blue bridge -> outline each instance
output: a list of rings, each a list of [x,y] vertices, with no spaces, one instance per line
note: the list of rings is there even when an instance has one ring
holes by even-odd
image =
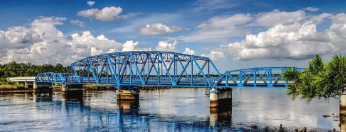
[[[130,87],[144,86],[167,87],[194,87],[217,88],[257,87],[276,88],[284,88],[289,84],[288,80],[283,80],[281,76],[283,72],[287,67],[267,67],[244,69],[229,71],[224,72],[226,73],[220,73],[215,65],[209,57],[197,56],[171,52],[155,51],[131,51],[127,52],[122,52],[108,53],[84,58],[75,62],[70,65],[69,72],[65,73],[59,73],[47,72],[38,74],[35,79],[35,83],[51,83],[74,84],[95,84],[114,85],[118,90],[125,86]],[[298,70],[302,70],[302,68],[295,68]]]

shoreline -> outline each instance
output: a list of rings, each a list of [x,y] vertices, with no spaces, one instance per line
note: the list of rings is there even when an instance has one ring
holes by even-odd
[[[0,90],[0,93],[24,93],[31,92],[35,91],[31,89],[29,90]]]
[[[95,90],[99,91],[108,90],[117,90],[114,86],[106,85],[97,85],[95,86],[83,86],[83,90],[81,91],[91,91]],[[0,93],[20,93],[33,92],[36,90],[30,89],[11,89],[1,90],[0,88]],[[141,90],[159,90],[164,89],[183,88],[185,87],[161,87],[147,86],[143,86],[138,88]],[[53,90],[54,88],[54,91],[61,91],[61,87],[54,86],[52,89]]]

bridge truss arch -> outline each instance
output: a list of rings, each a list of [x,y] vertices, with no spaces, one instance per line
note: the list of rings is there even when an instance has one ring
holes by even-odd
[[[57,73],[51,72],[41,73],[36,76],[35,82],[50,83],[79,84],[97,84],[114,85],[118,89],[124,86],[141,86],[174,87],[203,87],[210,88],[214,87],[225,88],[248,87],[258,87],[279,88],[286,87],[290,81],[281,79],[282,73],[289,67],[270,67],[252,68],[227,71],[223,74],[220,73],[211,59],[207,57],[190,55],[172,52],[156,51],[129,51],[127,52],[119,52],[102,54],[88,57],[77,61],[71,64],[68,73]],[[296,68],[299,71],[304,69],[302,68]]]
[[[70,69],[64,79],[60,79],[61,76],[50,73],[43,73],[37,76],[37,81],[46,82],[77,84],[112,84],[119,88],[121,86],[155,86],[178,87],[211,87],[216,78],[222,77],[220,73],[210,58],[206,57],[190,55],[172,52],[154,51],[129,51],[127,52],[122,52],[108,53],[84,58],[71,64]]]
[[[278,88],[284,88],[288,86],[290,80],[284,80],[282,77],[283,72],[290,67],[259,67],[255,68],[241,69],[237,70],[227,71],[214,83],[214,86],[223,87],[259,87]],[[298,71],[304,70],[304,68],[291,67],[294,68]]]

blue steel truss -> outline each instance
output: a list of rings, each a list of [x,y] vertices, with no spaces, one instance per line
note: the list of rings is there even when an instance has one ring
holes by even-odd
[[[259,67],[261,68],[256,68],[242,69],[230,71],[226,71],[214,84],[215,87],[270,87],[268,88],[277,87],[287,87],[289,82],[288,80],[283,80],[281,76],[282,74],[288,67]],[[298,71],[304,70],[304,68],[294,68]]]
[[[127,52],[120,52],[103,54],[84,58],[71,64],[69,72],[64,74],[65,76],[56,75],[53,73],[42,73],[37,76],[36,82],[55,83],[80,84],[110,84],[114,85],[118,88],[121,86],[155,86],[178,87],[212,87],[216,77],[217,78],[221,77],[221,75],[212,61],[207,57],[189,55],[171,52],[153,51],[131,51]]]
[[[59,73],[49,72],[46,72],[38,74],[35,78],[35,82],[39,82],[52,83],[61,83],[65,81],[67,77],[72,76],[74,76],[70,73]]]
[[[120,52],[110,53],[87,57],[71,64],[68,73],[58,73],[48,72],[38,74],[35,80],[36,82],[47,83],[81,84],[102,84],[113,85],[120,89],[123,86],[150,86],[173,87],[204,87],[208,88],[215,87],[222,87],[227,88],[253,86],[251,87],[263,86],[268,87],[287,86],[288,82],[280,78],[282,73],[287,67],[273,67],[259,68],[243,69],[225,72],[224,74],[220,74],[216,67],[210,58],[206,57],[182,54],[180,53],[157,51],[130,51],[128,52]],[[298,70],[302,70],[302,68],[297,68]]]

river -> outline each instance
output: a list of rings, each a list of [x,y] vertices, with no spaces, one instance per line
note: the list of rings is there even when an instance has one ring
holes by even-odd
[[[175,89],[149,90],[141,90],[140,95],[139,103],[126,101],[117,102],[116,91],[84,91],[84,93],[72,93],[64,94],[54,91],[51,93],[29,93],[7,94],[0,94],[0,131],[161,131],[249,131],[247,130],[258,131],[268,130],[271,131],[277,131],[281,123],[285,131],[301,130],[305,127],[309,130],[316,131],[340,130],[339,123],[339,100],[336,99],[324,100],[313,99],[309,104],[304,100],[297,99],[293,101],[291,97],[287,96],[284,89],[257,89],[251,88],[233,89],[232,108],[224,110],[218,113],[210,112],[209,103],[209,97],[205,95],[204,89],[185,88],[187,89],[179,88]],[[331,117],[324,118],[323,115],[330,115]]]

